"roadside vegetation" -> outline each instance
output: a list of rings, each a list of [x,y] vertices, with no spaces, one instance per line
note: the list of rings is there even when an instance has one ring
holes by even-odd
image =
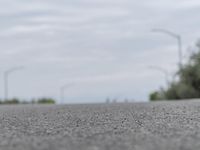
[[[170,100],[176,100],[187,99],[200,98],[200,41],[196,44],[197,50],[197,51],[192,53],[189,58],[189,60],[181,67],[179,69],[176,73],[177,78],[178,76],[177,80],[170,81],[170,82],[166,88],[161,88],[158,90],[151,93],[150,92],[149,98],[151,101]]]
[[[33,99],[30,101],[21,100],[16,98],[12,98],[14,99],[2,100],[0,100],[0,105],[4,105],[17,104],[55,104],[56,102],[54,99],[50,98],[45,98]]]

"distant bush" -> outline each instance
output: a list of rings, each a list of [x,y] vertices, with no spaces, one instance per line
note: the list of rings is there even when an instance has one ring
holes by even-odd
[[[40,98],[42,99],[38,99],[37,103],[40,104],[55,104],[55,100],[54,100],[50,98]]]
[[[55,104],[56,102],[54,99],[50,98],[45,98],[33,99],[30,101],[20,100],[16,98],[12,98],[14,99],[10,99],[4,100],[5,101],[0,100],[0,105],[7,104],[5,105],[9,105],[14,104],[12,105],[17,104]]]
[[[165,99],[164,96],[165,95],[161,92],[155,91],[156,92],[152,92],[149,96],[149,99],[152,101],[158,101],[164,99]]]
[[[3,101],[3,102],[0,103],[4,104],[19,104],[20,103],[19,99],[15,98],[12,99]]]

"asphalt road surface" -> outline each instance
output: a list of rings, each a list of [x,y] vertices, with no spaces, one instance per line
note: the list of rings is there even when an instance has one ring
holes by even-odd
[[[0,150],[200,150],[200,101],[194,101],[186,102],[170,102],[127,104],[106,104],[78,105],[49,106],[45,105],[41,106],[27,106],[23,105],[17,106],[0,106]]]

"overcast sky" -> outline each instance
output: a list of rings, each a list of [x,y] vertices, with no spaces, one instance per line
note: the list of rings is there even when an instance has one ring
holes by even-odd
[[[176,70],[178,59],[177,45],[176,40],[169,36],[164,34],[151,32],[151,28],[162,28],[167,29],[181,35],[183,39],[184,55],[188,54],[188,47],[193,47],[199,37],[200,31],[200,1],[198,0],[102,0],[29,0],[0,0],[0,77],[1,81],[0,92],[0,97],[4,98],[3,75],[4,71],[13,67],[24,66],[25,69],[10,74],[9,79],[9,97],[17,97],[27,99],[34,97],[53,97],[60,101],[59,91],[60,87],[66,84],[73,84],[65,91],[65,102],[75,103],[80,102],[100,102],[105,101],[106,97],[122,99],[127,98],[137,101],[147,101],[149,93],[161,86],[165,86],[164,74],[148,68],[148,66],[158,66],[164,68],[172,73]]]

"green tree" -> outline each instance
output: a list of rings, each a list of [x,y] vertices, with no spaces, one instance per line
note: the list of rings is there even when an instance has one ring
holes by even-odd
[[[192,53],[187,63],[180,68],[179,69],[177,72],[177,73],[179,80],[177,81],[172,81],[167,89],[163,90],[164,89],[156,91],[150,94],[150,99],[151,101],[156,100],[163,100],[163,96],[166,100],[179,100],[183,99],[200,98],[200,40],[197,45],[198,51]]]

